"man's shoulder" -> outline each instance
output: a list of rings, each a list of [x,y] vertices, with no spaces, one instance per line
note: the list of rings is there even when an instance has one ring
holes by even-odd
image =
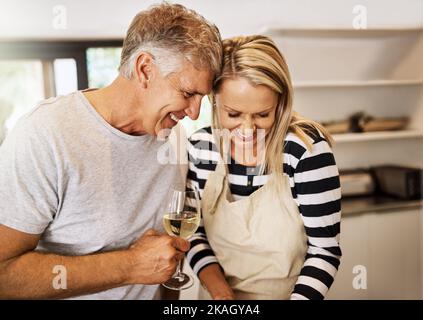
[[[49,98],[40,102],[31,110],[27,114],[22,117],[22,120],[26,122],[42,123],[45,125],[51,121],[60,118],[64,118],[69,116],[72,112],[69,107],[74,106],[79,103],[80,103],[77,91],[66,95],[54,97]]]
[[[45,152],[46,149],[50,149],[52,145],[59,141],[63,141],[66,137],[64,135],[69,131],[66,127],[78,125],[78,113],[74,111],[77,109],[70,106],[77,104],[78,98],[75,92],[71,94],[47,99],[38,103],[34,108],[20,118],[16,124],[8,134],[3,144],[12,148],[27,148],[31,147],[33,150],[37,149],[37,152]]]
[[[14,134],[20,136],[20,137],[29,135],[35,137],[58,135],[63,131],[62,128],[71,124],[76,124],[80,121],[76,121],[79,116],[77,110],[78,109],[77,105],[81,103],[78,92],[75,92],[67,95],[49,98],[40,102],[31,110],[20,118],[10,134]]]

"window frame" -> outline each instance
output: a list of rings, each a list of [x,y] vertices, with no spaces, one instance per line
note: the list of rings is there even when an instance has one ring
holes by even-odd
[[[88,80],[87,57],[86,51],[90,48],[109,47],[122,47],[123,43],[123,39],[113,39],[109,40],[82,40],[77,40],[57,41],[53,40],[49,41],[40,41],[32,40],[28,41],[22,40],[0,41],[0,60],[38,59],[44,61],[50,61],[56,59],[71,58],[75,60],[77,69],[77,84],[78,90],[82,90],[88,88]]]

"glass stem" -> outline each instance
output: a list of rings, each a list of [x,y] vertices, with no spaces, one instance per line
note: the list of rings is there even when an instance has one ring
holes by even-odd
[[[183,278],[182,273],[182,269],[183,265],[184,257],[178,262],[177,269],[176,277],[181,278]]]

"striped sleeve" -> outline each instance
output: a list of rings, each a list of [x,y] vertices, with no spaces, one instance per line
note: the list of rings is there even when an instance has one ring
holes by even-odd
[[[310,151],[306,150],[295,166],[293,172],[294,190],[300,213],[304,223],[308,246],[306,258],[293,292],[290,299],[301,299],[320,300],[324,298],[333,282],[339,266],[342,253],[339,245],[341,210],[341,195],[339,175],[333,154],[329,145],[323,138],[316,138]]]
[[[187,180],[187,189],[192,190],[195,188],[200,191],[200,198],[202,197],[202,193],[209,173],[214,171],[215,162],[211,160],[214,157],[210,155],[215,151],[210,145],[213,142],[205,138],[210,137],[207,131],[202,132],[200,131],[192,135],[188,143],[188,156],[189,164]],[[195,234],[189,238],[191,247],[187,254],[187,260],[194,273],[198,275],[201,270],[207,266],[214,263],[219,263],[208,241],[202,218],[201,217],[200,225]]]

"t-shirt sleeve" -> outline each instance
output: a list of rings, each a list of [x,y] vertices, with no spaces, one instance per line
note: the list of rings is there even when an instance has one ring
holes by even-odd
[[[53,153],[46,134],[42,129],[42,124],[32,124],[29,118],[22,119],[8,136],[0,147],[0,223],[16,230],[32,234],[41,234],[53,219],[58,207],[57,180],[57,172]]]

